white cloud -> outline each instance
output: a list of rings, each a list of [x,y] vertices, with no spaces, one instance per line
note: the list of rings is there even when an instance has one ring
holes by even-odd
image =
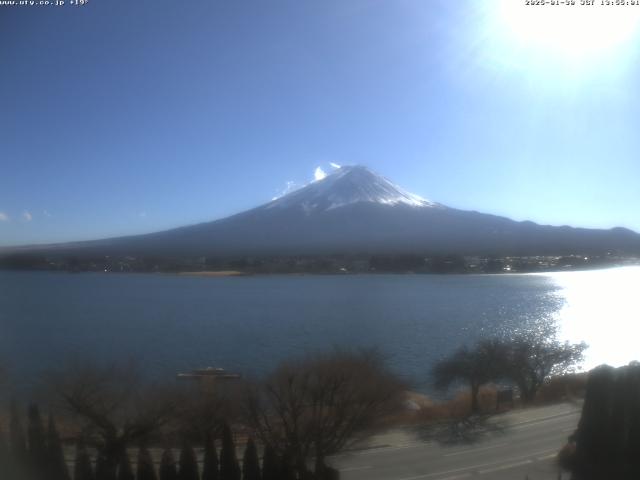
[[[146,217],[147,215],[148,214],[144,211],[140,211],[142,212],[139,212],[138,216],[142,218]]]
[[[330,162],[330,166],[336,169],[340,169],[341,167],[342,166],[338,164],[333,162]]]
[[[0,221],[9,221],[10,219],[10,218],[6,213],[2,212],[0,212]]]
[[[43,215],[46,217],[50,217],[48,218],[52,217],[52,214],[46,210],[43,210]]]
[[[272,201],[282,197],[302,187],[304,185],[301,185],[294,181],[287,181],[284,188],[275,196],[272,199]]]
[[[317,167],[314,172],[314,177],[316,181],[318,181],[324,179],[327,175],[325,171],[320,167]]]
[[[22,219],[27,222],[28,222],[32,221],[33,217],[31,213],[30,212],[25,210],[22,214]]]

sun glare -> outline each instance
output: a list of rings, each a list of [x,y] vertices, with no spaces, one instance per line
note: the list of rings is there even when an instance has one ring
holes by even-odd
[[[493,4],[496,9],[490,15],[492,36],[500,43],[499,52],[509,54],[511,63],[535,60],[539,63],[562,64],[569,67],[584,66],[600,60],[608,61],[619,55],[627,55],[634,49],[640,28],[640,5],[603,5],[601,0],[597,0],[591,5],[583,5],[577,0],[575,5],[529,5],[523,0],[498,0]]]
[[[597,54],[625,44],[636,35],[640,24],[640,6],[613,6],[608,9],[606,5],[544,6],[527,6],[524,1],[502,0],[500,4],[500,14],[501,20],[511,32],[515,41],[523,43],[533,48],[541,48],[571,56],[580,56]]]
[[[557,315],[561,337],[573,343],[584,341],[589,345],[585,360],[585,368],[592,368],[603,363],[618,366],[625,365],[637,357],[637,343],[636,326],[639,320],[640,310],[636,292],[636,287],[640,272],[640,267],[625,267],[615,269],[578,272],[563,272],[548,275],[559,288],[558,294],[565,302],[564,306]]]

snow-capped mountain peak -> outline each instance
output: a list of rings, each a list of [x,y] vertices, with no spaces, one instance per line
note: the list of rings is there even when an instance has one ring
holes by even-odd
[[[269,203],[264,207],[269,209],[280,208],[300,208],[307,212],[318,211],[326,211],[357,203],[370,203],[388,205],[403,205],[416,208],[429,207],[441,207],[441,205],[418,196],[407,191],[383,177],[362,166],[343,166],[333,171],[325,177],[315,181],[300,189],[290,193]]]
[[[600,256],[604,250],[634,255],[640,254],[640,235],[627,230],[596,230],[543,226],[530,222],[517,222],[503,217],[446,207],[409,193],[388,180],[363,167],[335,167],[331,172],[302,188],[261,206],[218,220],[149,234],[92,241],[33,247],[16,247],[4,250],[5,255],[26,251],[38,258],[51,256],[92,259],[105,256],[142,258],[156,256],[173,261],[180,258],[209,257],[217,259],[356,254],[393,254],[526,255],[530,256],[580,254]],[[280,262],[275,260],[276,272],[280,267]]]

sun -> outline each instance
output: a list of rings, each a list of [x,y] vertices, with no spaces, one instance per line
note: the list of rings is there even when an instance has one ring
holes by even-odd
[[[524,54],[543,56],[557,60],[578,63],[587,62],[616,54],[628,52],[637,39],[640,28],[640,5],[630,5],[603,4],[601,0],[596,0],[590,4],[576,0],[575,5],[564,3],[556,5],[530,5],[524,0],[497,0],[497,13],[494,9],[492,27],[503,32],[502,41],[509,43],[512,50]]]

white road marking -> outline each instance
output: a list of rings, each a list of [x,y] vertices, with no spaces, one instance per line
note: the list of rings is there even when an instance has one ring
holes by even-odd
[[[519,426],[523,425],[543,423],[550,421],[562,419],[564,417],[579,416],[581,413],[581,411],[574,411],[571,412],[553,415],[545,417],[536,417],[529,419],[516,422],[509,424],[509,427]]]
[[[512,430],[514,431],[527,429],[533,427],[540,426],[541,424],[545,424],[551,422],[556,422],[559,420],[556,418],[550,418],[546,420],[542,420],[534,422],[523,422],[516,424],[507,425],[506,430]]]
[[[334,456],[334,458],[341,458],[353,456],[360,456],[376,454],[379,452],[390,452],[404,449],[424,447],[433,443],[432,441],[419,441],[417,442],[391,445],[377,446],[343,453]],[[575,411],[566,413],[558,414],[547,417],[539,417],[506,425],[506,430],[519,430],[540,424],[558,420],[561,417],[566,417],[574,415],[579,415],[581,411]],[[561,433],[572,432],[576,428],[567,428],[560,431]],[[451,453],[443,456],[457,455],[459,453]]]
[[[371,466],[358,466],[356,467],[350,467],[341,469],[341,472],[347,472],[363,470],[374,468]]]
[[[404,477],[396,480],[415,480],[431,478],[432,477],[442,475],[465,472],[463,476],[467,476],[471,474],[471,472],[467,472],[465,471],[470,470],[467,468],[463,468],[459,469],[439,472],[435,473],[419,475],[419,476],[408,477]],[[452,478],[450,477],[444,477],[447,478]]]
[[[540,457],[537,457],[536,460],[541,461],[543,461],[557,458],[558,456],[558,454],[557,453],[553,453],[548,455]]]
[[[381,452],[392,452],[394,451],[412,448],[418,448],[428,446],[432,442],[418,442],[420,443],[406,444],[399,445],[397,446],[381,447],[363,450],[350,452],[344,454],[336,455],[335,454],[334,458],[340,458],[352,456],[362,456],[373,455],[377,454]]]
[[[488,469],[479,470],[478,472],[481,476],[487,473],[491,473],[504,470],[507,470],[518,467],[533,463],[533,460],[530,459],[519,462],[511,463]]]
[[[501,443],[483,447],[463,450],[443,455],[444,457],[448,457],[462,455],[464,454],[487,450],[502,447],[510,444],[506,442],[505,443]]]
[[[475,465],[472,465],[456,469],[409,477],[404,477],[396,480],[415,480],[426,479],[436,477],[443,475],[453,474],[466,472],[471,473],[485,467],[492,467],[498,469],[508,469],[534,462],[531,457],[537,458],[543,455],[547,455],[551,452],[556,452],[556,449],[548,449],[546,450],[511,459],[519,463],[512,463],[500,465],[498,461]]]
[[[461,475],[457,475],[438,479],[439,480],[456,480],[469,477],[473,474],[470,472],[468,472]]]
[[[369,448],[357,451],[347,452],[343,454],[336,455],[335,458],[341,458],[349,456],[360,456],[373,455],[382,452],[389,452],[412,448],[420,448],[434,443],[430,441],[425,441],[423,442],[418,442],[402,444],[391,445],[379,447]],[[506,426],[507,430],[520,430],[544,423],[558,420],[557,416],[553,416],[530,421],[530,420],[517,423]],[[575,430],[574,428],[561,430],[562,433]],[[459,453],[445,454],[444,457],[458,455]],[[564,414],[559,416],[573,415],[571,414]],[[498,446],[502,446],[506,444],[501,444]],[[486,447],[490,449],[494,447]]]

